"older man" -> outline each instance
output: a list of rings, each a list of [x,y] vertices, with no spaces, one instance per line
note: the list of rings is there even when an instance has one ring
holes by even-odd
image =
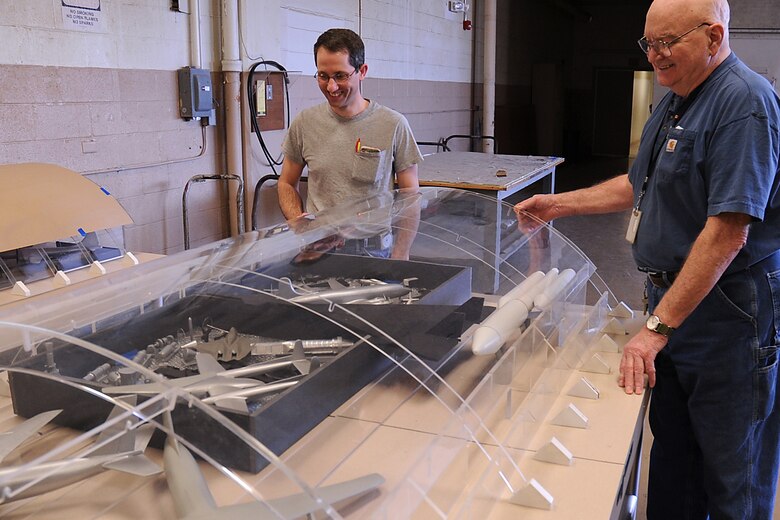
[[[777,481],[780,408],[777,373],[780,312],[780,205],[778,165],[780,156],[780,107],[777,95],[766,81],[746,67],[730,50],[728,34],[729,6],[725,0],[654,0],[647,14],[644,35],[639,41],[661,84],[671,89],[655,109],[643,131],[639,153],[630,173],[583,190],[528,199],[515,206],[520,218],[524,211],[546,220],[574,214],[601,213],[633,208],[626,238],[633,243],[633,253],[640,270],[648,272],[647,291],[650,314],[646,327],[625,345],[618,382],[629,393],[642,393],[645,373],[653,390],[649,420],[654,436],[650,467],[648,517],[662,519],[693,518],[771,518]]]

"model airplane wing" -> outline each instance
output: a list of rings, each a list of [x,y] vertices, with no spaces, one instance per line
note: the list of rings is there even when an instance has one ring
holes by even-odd
[[[259,520],[295,519],[320,510],[320,506],[306,494],[298,494],[271,500],[266,503],[255,502],[218,507],[192,454],[182,445],[169,438],[164,449],[164,456],[166,476],[178,516],[184,520],[244,520],[248,518]],[[376,473],[341,483],[317,488],[317,494],[329,504],[360,495],[377,488],[384,482],[384,478]]]
[[[41,413],[23,422],[23,423],[7,432],[0,434],[0,463],[11,452],[35,434],[41,428],[50,422],[53,418],[59,414],[62,410],[53,410]]]

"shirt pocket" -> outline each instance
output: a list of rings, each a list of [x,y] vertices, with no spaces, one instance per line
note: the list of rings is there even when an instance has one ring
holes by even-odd
[[[655,173],[661,182],[672,182],[687,174],[691,167],[693,152],[697,135],[697,131],[672,128],[669,132],[659,151],[655,169]]]
[[[353,181],[361,186],[369,186],[378,187],[382,182],[384,176],[382,170],[386,154],[386,150],[364,146],[360,151],[354,154],[352,177]]]

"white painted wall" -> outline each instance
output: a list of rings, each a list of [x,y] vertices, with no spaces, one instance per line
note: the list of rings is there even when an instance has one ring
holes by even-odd
[[[315,72],[312,48],[319,34],[330,28],[339,27],[349,28],[360,34],[364,40],[370,77],[383,78],[470,82],[472,33],[462,29],[462,15],[448,12],[446,0],[340,0],[325,2],[313,0],[300,0],[296,2],[242,2],[242,34],[245,46],[243,50],[248,56],[274,60],[284,64],[290,70],[300,71],[307,75]]]
[[[242,54],[245,67],[258,59],[276,60],[289,69],[314,74],[312,47],[318,35],[330,27],[345,27],[358,31],[365,40],[371,77],[466,82],[471,81],[471,32],[462,30],[462,15],[448,12],[445,0],[335,0],[324,2],[317,0],[280,1],[276,0],[240,0]],[[100,0],[101,26],[96,30],[76,30],[64,24],[62,0],[0,0],[0,63],[6,64],[135,69],[173,70],[189,64],[189,14],[170,11],[170,0]],[[188,0],[201,3],[202,67],[217,70],[221,69],[215,43],[219,41],[218,17],[220,13],[220,0]]]

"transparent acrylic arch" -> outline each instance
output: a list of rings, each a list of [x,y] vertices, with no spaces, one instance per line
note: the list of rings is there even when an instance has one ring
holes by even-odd
[[[144,454],[169,474],[123,477],[132,491],[100,494],[99,506],[130,518],[142,509],[144,519],[197,513],[177,502],[177,493],[193,493],[198,504],[217,507],[259,503],[271,518],[289,518],[288,501],[333,518],[403,518],[426,513],[473,517],[500,502],[508,502],[534,478],[527,461],[527,448],[575,371],[588,359],[616,301],[582,251],[552,227],[527,217],[518,222],[510,207],[478,194],[453,189],[425,188],[413,193],[397,192],[359,200],[284,224],[190,250],[0,308],[0,366],[7,368],[14,411],[25,418],[50,409],[62,409],[45,449],[38,457],[24,457],[0,486],[7,498],[64,473],[59,468],[22,484],[20,478],[44,463],[61,461],[104,441],[107,430],[116,436],[145,427],[156,432]],[[101,473],[64,492],[74,507],[95,508],[95,478],[109,478]],[[45,494],[3,506],[56,513],[59,501]],[[201,457],[196,470],[182,450],[166,447],[174,443]],[[137,405],[118,398],[122,395],[137,396]]]

